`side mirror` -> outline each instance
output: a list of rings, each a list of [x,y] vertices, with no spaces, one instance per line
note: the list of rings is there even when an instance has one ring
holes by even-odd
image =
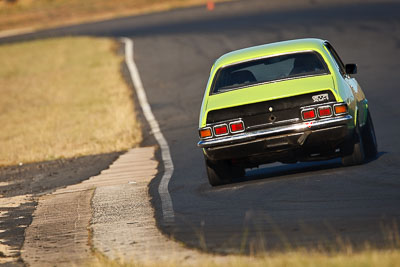
[[[346,74],[356,74],[357,72],[357,65],[355,64],[346,64],[345,67]]]

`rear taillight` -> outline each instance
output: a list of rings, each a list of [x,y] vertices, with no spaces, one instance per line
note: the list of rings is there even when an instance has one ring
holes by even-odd
[[[230,127],[230,131],[233,133],[243,132],[244,130],[244,123],[241,121],[236,121],[238,122],[233,122],[229,124]]]
[[[347,105],[343,103],[344,104],[340,104],[334,105],[335,116],[336,115],[340,115],[344,114],[348,112],[347,107]]]
[[[330,106],[321,106],[323,107],[318,107],[318,116],[321,117],[328,117],[332,115],[332,110]]]
[[[304,120],[310,120],[316,118],[316,114],[315,109],[304,109],[301,114],[302,114],[303,121]]]
[[[212,135],[211,128],[209,127],[205,128],[199,130],[199,134],[201,138],[208,138],[212,137]]]
[[[222,124],[220,125],[214,126],[214,132],[216,136],[226,135],[230,132],[228,132],[228,126],[226,124]]]

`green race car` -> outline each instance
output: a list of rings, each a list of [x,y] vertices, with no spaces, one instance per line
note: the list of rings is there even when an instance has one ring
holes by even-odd
[[[198,146],[203,149],[209,182],[212,186],[229,183],[233,179],[245,175],[245,169],[277,161],[285,163],[294,163],[298,161],[323,160],[341,156],[343,165],[362,164],[366,158],[374,158],[377,154],[377,142],[367,100],[356,80],[349,75],[357,73],[357,67],[354,63],[344,65],[332,46],[328,41],[316,39],[300,39],[263,45],[234,51],[221,56],[212,67],[202,104],[199,122],[199,139]]]

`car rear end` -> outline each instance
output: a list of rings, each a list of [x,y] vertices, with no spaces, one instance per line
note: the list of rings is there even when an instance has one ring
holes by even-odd
[[[345,149],[346,141],[351,135],[352,118],[348,113],[347,105],[342,102],[337,102],[331,90],[322,90],[310,93],[242,105],[210,111],[207,115],[207,125],[199,130],[200,138],[199,146],[204,149],[205,156],[211,160],[233,160],[240,161],[248,167],[275,161],[290,162],[313,160],[340,156]],[[316,104],[315,99],[319,100]]]
[[[248,58],[244,60],[237,56],[236,62],[217,61],[211,73],[207,91],[203,100],[199,131],[200,140],[198,146],[202,148],[205,156],[207,168],[218,172],[217,178],[224,175],[222,170],[226,171],[238,166],[242,169],[276,161],[289,162],[327,159],[341,156],[350,152],[354,127],[353,120],[348,108],[336,91],[333,77],[322,52],[318,52],[319,46],[318,42],[312,42],[316,49],[304,49],[279,52],[272,55],[263,55],[258,48],[242,53]],[[222,163],[225,167],[219,168]]]

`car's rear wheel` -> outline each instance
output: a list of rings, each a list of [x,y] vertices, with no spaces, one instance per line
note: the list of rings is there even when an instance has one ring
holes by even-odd
[[[372,159],[376,157],[378,152],[377,147],[377,142],[373,124],[371,116],[369,110],[368,112],[367,117],[367,121],[362,131],[362,139],[363,137],[365,155],[367,158]]]
[[[241,177],[245,175],[245,171],[243,167],[233,164],[229,160],[217,161],[211,161],[205,158],[205,162],[207,173],[208,178],[210,185],[215,186],[222,185],[230,183],[233,179]]]
[[[365,156],[363,140],[359,125],[357,124],[354,135],[355,134],[352,154],[342,157],[342,164],[345,166],[349,166],[362,164],[365,160]]]

